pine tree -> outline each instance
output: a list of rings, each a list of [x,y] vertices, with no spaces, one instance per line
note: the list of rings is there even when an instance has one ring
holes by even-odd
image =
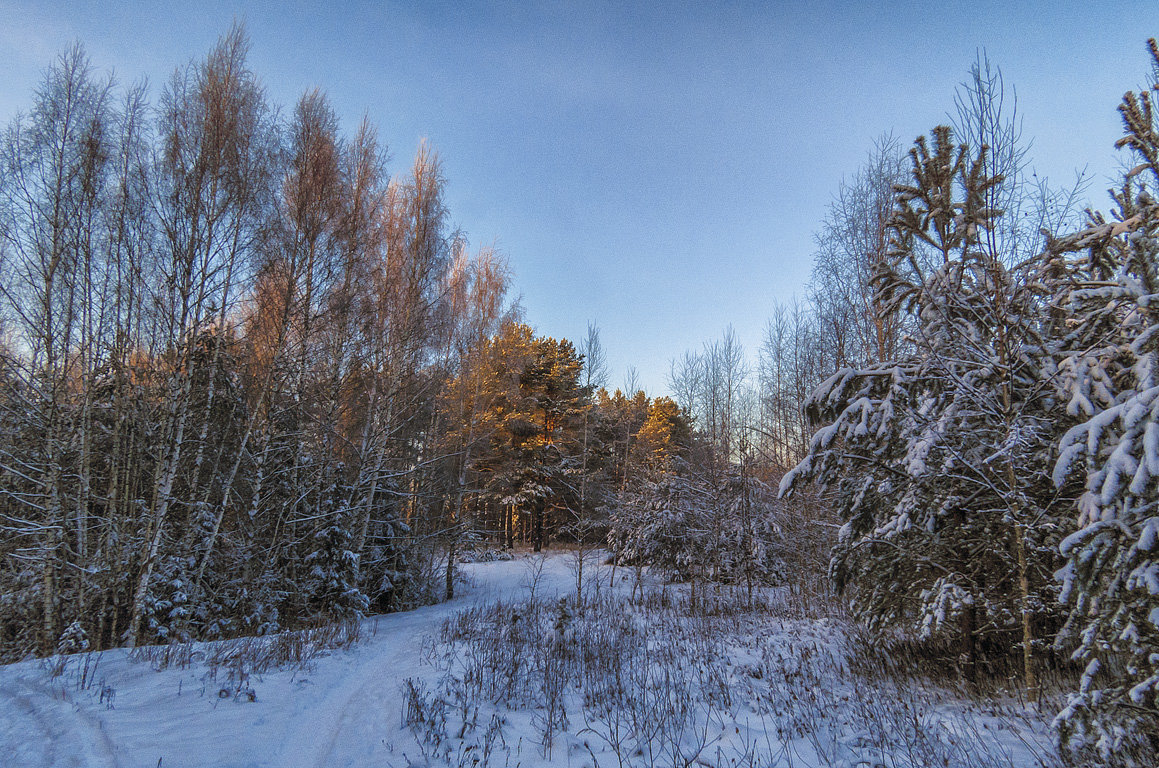
[[[809,479],[835,491],[843,524],[831,567],[838,588],[848,588],[856,610],[874,626],[907,628],[923,637],[956,641],[969,678],[980,655],[1011,655],[1019,648],[1027,688],[1036,689],[1034,654],[1059,623],[1051,575],[1057,564],[1056,546],[1066,529],[1057,512],[1066,503],[1046,480],[1051,447],[1061,432],[1049,345],[1053,330],[1041,309],[1044,303],[1039,259],[1009,267],[978,242],[1001,212],[986,207],[987,191],[1001,180],[984,174],[986,148],[972,155],[944,126],[935,129],[932,147],[921,137],[910,152],[914,183],[899,187],[890,256],[875,280],[885,305],[913,315],[912,353],[866,369],[841,369],[814,392],[807,405],[810,420],[819,426],[804,460],[782,480],[782,495]]]
[[[1085,667],[1080,686],[1056,720],[1062,744],[1074,758],[1090,764],[1135,766],[1154,765],[1159,753],[1159,301],[1159,206],[1154,195],[1159,186],[1159,121],[1154,110],[1154,92],[1159,90],[1159,45],[1148,41],[1153,62],[1152,92],[1128,93],[1119,107],[1126,133],[1117,145],[1131,150],[1138,162],[1114,196],[1117,210],[1113,222],[1095,214],[1091,227],[1051,243],[1057,271],[1069,274],[1071,284],[1059,295],[1059,304],[1073,314],[1075,327],[1059,363],[1066,383],[1068,413],[1085,420],[1063,436],[1053,479],[1061,485],[1074,475],[1085,475],[1085,490],[1078,503],[1078,530],[1064,541],[1063,597],[1071,612],[1059,642]]]
[[[310,539],[309,550],[303,559],[305,575],[299,588],[306,602],[306,613],[316,621],[359,618],[368,611],[369,601],[359,586],[358,558],[353,551],[353,536],[351,532],[353,517],[346,508],[337,505],[335,500],[344,496],[335,489],[325,495],[316,514],[320,523]]]

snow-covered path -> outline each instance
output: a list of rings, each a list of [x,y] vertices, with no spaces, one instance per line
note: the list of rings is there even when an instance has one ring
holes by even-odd
[[[309,671],[279,670],[249,681],[256,701],[217,697],[226,680],[209,678],[203,664],[156,672],[148,664],[131,662],[125,649],[103,653],[92,678],[98,682],[83,689],[78,685],[81,657],[72,658],[65,674],[53,680],[43,662],[31,661],[0,668],[0,764],[13,767],[83,766],[129,768],[216,766],[288,768],[326,766],[407,765],[414,741],[401,725],[402,685],[405,679],[430,672],[421,663],[422,639],[457,611],[473,603],[513,597],[528,587],[533,573],[528,560],[467,565],[464,569],[474,583],[452,602],[365,620],[363,641],[352,649],[315,659]],[[538,587],[541,595],[565,591],[574,585],[566,556],[545,557]]]
[[[526,590],[532,578],[530,561],[516,561],[467,565],[463,567],[475,585],[454,601],[409,612],[388,615],[373,619],[375,636],[355,654],[348,654],[341,662],[344,668],[321,698],[300,700],[297,709],[289,718],[288,726],[275,758],[268,764],[290,768],[328,768],[332,766],[407,765],[406,751],[414,752],[412,738],[402,729],[402,685],[406,678],[421,674],[422,640],[455,612],[472,603],[515,598]],[[566,556],[546,556],[538,586],[541,593],[558,593],[570,588],[574,577],[568,569]]]
[[[10,677],[4,676],[0,690],[0,764],[18,766],[94,766],[114,768],[121,765],[116,756],[115,747],[103,729],[103,723],[82,705],[73,701],[66,691],[56,691],[37,683],[31,674]]]

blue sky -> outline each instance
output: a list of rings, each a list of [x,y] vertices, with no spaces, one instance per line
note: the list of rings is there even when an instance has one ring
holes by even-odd
[[[0,123],[23,108],[49,59],[76,38],[85,44],[96,66],[115,69],[122,82],[148,76],[155,93],[173,67],[204,54],[235,17],[245,22],[252,41],[251,61],[275,101],[289,107],[304,89],[321,86],[350,130],[367,113],[391,149],[393,172],[405,171],[421,139],[426,136],[444,161],[452,216],[475,244],[495,244],[508,256],[530,321],[541,333],[581,339],[590,320],[600,324],[615,386],[633,364],[650,393],[664,392],[668,360],[733,326],[753,356],[773,303],[801,294],[810,270],[812,238],[841,179],[855,170],[878,135],[890,131],[906,142],[946,119],[955,89],[982,48],[1015,88],[1038,174],[1066,184],[1082,166],[1094,177],[1090,192],[1097,205],[1118,162],[1112,146],[1120,131],[1115,106],[1124,91],[1142,83],[1148,63],[1143,40],[1159,33],[1159,3],[1153,2],[632,3],[158,2],[0,2]]]

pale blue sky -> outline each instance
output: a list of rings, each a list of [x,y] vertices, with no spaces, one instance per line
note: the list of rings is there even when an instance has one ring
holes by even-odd
[[[204,54],[235,17],[245,20],[252,42],[251,61],[275,101],[288,106],[310,86],[324,87],[349,130],[367,113],[392,151],[391,171],[405,171],[421,137],[427,137],[443,158],[453,217],[475,244],[497,244],[511,261],[529,320],[540,332],[580,340],[590,319],[601,326],[615,385],[634,364],[650,393],[662,392],[669,359],[734,325],[752,355],[773,302],[801,293],[810,269],[813,235],[842,177],[854,171],[878,135],[890,130],[906,142],[946,119],[955,88],[982,47],[1016,88],[1037,171],[1065,184],[1084,165],[1096,177],[1091,191],[1098,205],[1117,160],[1112,145],[1120,132],[1115,106],[1123,92],[1142,83],[1148,63],[1143,40],[1159,33],[1158,2],[768,3],[651,3],[143,2],[0,2],[0,123],[25,107],[46,63],[75,38],[84,42],[96,66],[113,68],[124,81],[147,75],[156,90],[174,66]]]

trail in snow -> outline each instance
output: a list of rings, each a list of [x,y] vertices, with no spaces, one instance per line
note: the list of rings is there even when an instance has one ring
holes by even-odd
[[[532,563],[526,560],[464,566],[475,584],[464,596],[450,602],[413,611],[377,617],[368,629],[377,636],[359,650],[356,658],[346,660],[347,670],[325,696],[302,707],[293,717],[273,765],[295,768],[320,768],[332,766],[407,765],[406,754],[414,752],[412,737],[402,729],[402,686],[406,678],[427,672],[419,666],[424,636],[437,630],[444,620],[471,603],[514,598],[527,589],[532,578]],[[557,555],[543,559],[544,570],[538,585],[539,592],[555,594],[573,587],[566,557]]]
[[[307,670],[284,669],[247,681],[256,694],[255,702],[218,697],[219,692],[238,683],[212,674],[201,664],[155,671],[149,664],[130,661],[124,648],[101,653],[94,683],[82,691],[78,683],[82,655],[71,659],[64,675],[53,679],[45,661],[29,661],[0,668],[0,764],[14,768],[80,766],[98,768],[166,768],[214,766],[302,768],[321,766],[407,765],[406,753],[414,753],[413,738],[401,728],[402,686],[404,679],[431,673],[421,662],[422,639],[458,610],[478,602],[516,598],[534,580],[532,559],[467,565],[463,568],[472,583],[453,601],[408,612],[368,618],[363,625],[364,640],[349,651],[337,651],[315,660]],[[537,586],[540,594],[560,593],[575,588],[568,557],[557,554],[544,558]]]
[[[65,688],[47,686],[37,681],[34,675],[21,675],[10,678],[4,677],[0,690],[0,762],[7,766],[36,768],[43,765],[60,766],[99,766],[103,768],[118,768],[120,764],[116,758],[113,745],[103,730],[101,722],[89,713],[82,704],[76,703]]]

